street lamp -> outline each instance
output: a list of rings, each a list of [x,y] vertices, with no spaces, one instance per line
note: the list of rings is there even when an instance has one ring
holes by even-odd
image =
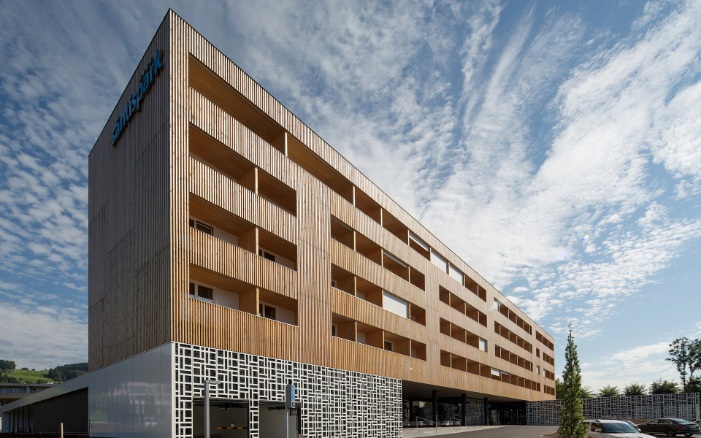
[[[204,415],[205,427],[204,438],[210,438],[210,394],[209,385],[213,384],[217,385],[225,382],[214,380],[204,380]]]

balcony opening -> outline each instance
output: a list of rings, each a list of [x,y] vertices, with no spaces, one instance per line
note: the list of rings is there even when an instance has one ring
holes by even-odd
[[[465,315],[466,302],[459,298],[455,295],[454,294],[451,298],[451,307],[452,307],[460,313]]]
[[[384,334],[382,330],[378,328],[360,322],[356,322],[357,326],[357,336],[358,342],[367,345],[382,349],[384,348]]]
[[[451,358],[451,367],[458,370],[463,371],[467,371],[467,359],[463,357],[455,355],[454,354]]]
[[[464,275],[464,285],[465,287],[484,301],[486,301],[486,290],[480,286],[476,281],[467,275]]]
[[[291,269],[296,270],[297,268],[297,249],[295,245],[275,235],[264,230],[260,229],[259,232],[259,255],[267,259]]]
[[[335,240],[352,249],[355,250],[355,245],[354,230],[338,219],[332,216],[331,217],[331,237]]]
[[[356,251],[360,254],[374,262],[379,265],[382,265],[382,255],[383,251],[381,247],[377,244],[360,233],[356,233]]]
[[[428,244],[413,233],[413,232],[409,231],[409,246],[424,257],[430,260],[430,248]]]
[[[411,357],[422,360],[427,360],[426,351],[426,345],[417,341],[411,340],[410,343],[411,353]]]
[[[190,264],[189,270],[190,286],[189,294],[191,298],[199,298],[217,305],[253,314],[257,313],[256,304],[257,298],[257,294],[255,286],[234,279]],[[212,291],[203,293],[203,286]]]
[[[381,224],[382,218],[382,210],[380,205],[369,196],[362,191],[356,188],[355,193],[355,206],[361,211],[376,222]]]
[[[350,181],[346,178],[337,170],[304,144],[293,136],[288,134],[287,139],[288,157],[302,168],[352,204],[353,202],[353,186]]]
[[[355,295],[355,277],[352,273],[348,272],[337,266],[332,264],[331,267],[331,275],[332,281],[331,285],[332,287],[343,291],[351,295]]]
[[[426,310],[414,304],[410,304],[410,319],[413,321],[425,326],[426,324]]]
[[[285,210],[295,216],[297,211],[296,200],[296,191],[269,174],[259,169],[258,174],[258,194],[269,201]]]
[[[200,221],[213,229],[213,235],[249,251],[256,252],[255,243],[256,226],[239,217],[192,194],[189,194],[189,207],[190,219],[193,225],[197,225],[195,221]]]
[[[256,191],[255,165],[247,159],[198,128],[190,124],[189,129],[189,146],[190,154],[207,165],[219,171],[228,177],[234,180],[244,187],[255,193]]]
[[[268,115],[251,102],[215,73],[202,63],[190,53],[188,65],[188,73],[189,85],[203,96],[233,117],[280,152],[285,153],[285,146],[284,129]]]
[[[337,314],[332,314],[332,336],[342,338],[351,341],[356,341],[356,323],[352,320]]]
[[[447,367],[451,367],[452,362],[451,359],[451,355],[448,351],[441,350],[440,353],[440,361],[441,365]]]
[[[390,351],[407,356],[410,356],[411,352],[410,341],[409,339],[389,332],[384,332],[384,336],[385,350]],[[388,344],[390,348],[387,348]]]
[[[383,290],[379,287],[360,277],[356,277],[356,296],[364,300],[381,307],[383,306]]]
[[[422,290],[425,290],[425,275],[421,272],[412,267],[410,267],[410,283],[411,283],[418,288]]]
[[[382,253],[382,263],[383,267],[401,278],[409,282],[409,267],[407,264],[397,257],[388,252],[383,250]]]
[[[448,305],[450,305],[450,297],[451,293],[448,290],[441,286],[439,286],[439,300],[444,303]]]
[[[382,214],[382,226],[389,231],[404,243],[408,243],[408,239],[409,231],[407,227],[400,221],[385,210],[381,210]]]
[[[262,317],[288,324],[294,325],[298,324],[297,319],[298,305],[297,300],[274,292],[263,289],[259,289],[259,302],[258,315]]]

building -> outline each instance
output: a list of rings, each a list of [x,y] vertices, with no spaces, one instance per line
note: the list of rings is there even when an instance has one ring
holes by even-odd
[[[0,406],[3,406],[27,396],[28,395],[51,387],[54,385],[47,383],[28,384],[26,383],[0,383]]]
[[[302,437],[398,436],[403,424],[438,419],[438,402],[457,408],[439,414],[441,423],[525,422],[525,402],[554,399],[554,339],[544,331],[294,115],[172,11],[168,12],[89,156],[89,364],[92,372],[51,392],[67,400],[87,398],[87,411],[79,420],[92,436],[200,436],[205,429],[205,388],[209,392],[211,428],[221,427],[226,436],[273,437],[285,427],[284,389],[291,382],[298,392],[288,425]],[[23,428],[37,431],[25,414]]]

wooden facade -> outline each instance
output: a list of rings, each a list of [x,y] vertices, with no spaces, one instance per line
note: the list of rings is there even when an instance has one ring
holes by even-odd
[[[509,400],[546,400],[554,398],[554,345],[551,337],[336,151],[171,10],[165,18],[90,155],[89,246],[89,364],[94,370],[171,341],[186,343],[395,378],[405,381],[477,396]],[[163,69],[115,145],[110,138],[116,120],[139,83],[143,72],[156,50],[163,50]],[[393,302],[400,310],[388,310]]]

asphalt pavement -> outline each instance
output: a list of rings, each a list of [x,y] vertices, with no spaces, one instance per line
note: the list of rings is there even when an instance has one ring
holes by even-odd
[[[476,427],[454,433],[449,432],[451,428],[438,428],[438,435],[447,438],[539,438],[557,431],[558,426],[483,426],[481,427]],[[421,430],[424,434],[412,436],[435,436],[435,433],[431,433],[429,428]]]

